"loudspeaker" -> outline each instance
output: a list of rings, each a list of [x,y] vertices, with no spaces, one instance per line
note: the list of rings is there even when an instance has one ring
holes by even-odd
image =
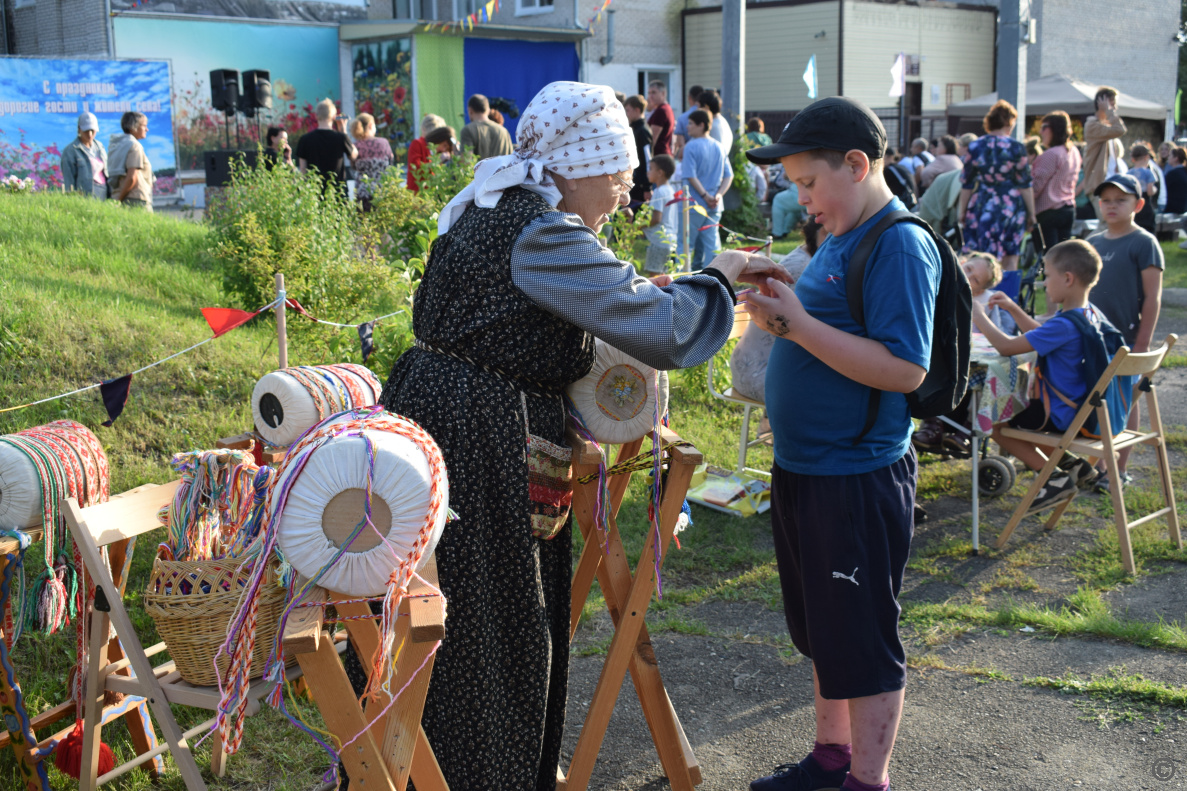
[[[241,106],[246,107],[271,109],[273,105],[272,100],[272,90],[269,71],[256,69],[242,72],[242,87]]]
[[[238,106],[239,98],[239,71],[230,69],[218,69],[210,71],[211,99],[213,108],[224,112],[229,116],[234,114]]]
[[[239,150],[223,149],[221,150],[205,151],[203,156],[206,180],[206,186],[215,187],[223,187],[230,183],[230,164],[233,159],[241,159],[245,166],[254,168],[258,160],[258,150]]]

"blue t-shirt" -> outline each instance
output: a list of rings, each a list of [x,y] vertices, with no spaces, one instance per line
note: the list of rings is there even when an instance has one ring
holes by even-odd
[[[674,129],[674,134],[679,135],[683,138],[683,142],[687,143],[690,138],[688,130],[688,121],[689,117],[695,110],[700,109],[695,105],[688,110],[677,116]]]
[[[734,174],[728,158],[718,143],[708,136],[691,139],[684,148],[682,164],[682,178],[697,178],[706,194],[714,195],[725,178],[732,178]],[[704,199],[693,188],[692,196],[696,203],[706,210],[710,217],[719,218],[723,209],[722,202],[719,202],[716,209],[709,208]]]
[[[1038,328],[1024,334],[1040,357],[1046,358],[1047,376],[1052,386],[1073,402],[1081,403],[1088,390],[1082,363],[1084,355],[1083,336],[1070,319],[1060,319],[1064,311],[1060,311]],[[1066,430],[1078,409],[1066,405],[1055,394],[1049,394],[1050,420],[1061,431]],[[1080,310],[1092,318],[1085,309]]]
[[[766,407],[774,437],[775,461],[786,471],[809,475],[856,475],[889,466],[908,451],[912,426],[905,394],[883,391],[876,423],[857,446],[852,443],[865,424],[871,389],[839,373],[794,342],[779,337],[771,351],[765,385]],[[880,341],[896,357],[926,368],[930,363],[933,317],[941,270],[939,251],[925,230],[907,222],[895,224],[881,236],[867,263],[863,288],[866,327],[856,324],[849,311],[845,279],[851,254],[861,239],[887,212],[906,209],[896,197],[888,205],[863,224],[841,236],[828,238],[820,247],[797,282],[795,292],[810,315],[842,331]]]

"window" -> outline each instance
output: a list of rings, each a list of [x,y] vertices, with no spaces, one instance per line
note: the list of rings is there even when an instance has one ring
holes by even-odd
[[[470,15],[478,11],[478,0],[452,0],[453,20],[461,20]]]
[[[553,0],[516,0],[516,16],[526,15],[549,13],[554,10]]]

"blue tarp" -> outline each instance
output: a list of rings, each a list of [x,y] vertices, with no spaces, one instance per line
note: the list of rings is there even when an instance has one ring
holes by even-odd
[[[538,91],[550,82],[563,80],[576,81],[579,71],[579,59],[576,45],[571,42],[530,42],[509,40],[466,38],[464,57],[465,93],[467,97],[476,93],[482,94],[493,100],[497,97],[512,100],[522,112]],[[514,140],[519,119],[505,118],[505,125]]]

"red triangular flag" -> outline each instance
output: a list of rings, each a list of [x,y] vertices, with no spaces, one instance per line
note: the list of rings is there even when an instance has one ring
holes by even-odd
[[[201,311],[213,331],[216,338],[240,326],[255,317],[258,313],[229,308],[202,308]]]
[[[285,301],[287,308],[292,309],[309,318],[313,318],[301,304],[294,298],[289,297]]]

